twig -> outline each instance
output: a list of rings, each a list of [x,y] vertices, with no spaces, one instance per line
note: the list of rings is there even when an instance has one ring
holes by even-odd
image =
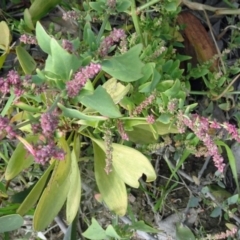
[[[66,234],[67,230],[67,226],[59,216],[56,216],[54,219],[57,224],[63,233]]]
[[[213,40],[218,54],[219,59],[220,59],[224,75],[225,73],[226,75],[226,70],[225,65],[222,58],[221,53],[218,47],[218,45],[214,36],[212,29],[212,27],[206,12],[207,11],[203,10],[208,26]]]
[[[188,7],[193,10],[198,10],[203,11],[205,10],[213,12],[217,15],[223,15],[230,14],[234,15],[236,14],[240,14],[240,9],[236,9],[222,8],[218,8],[203,4],[194,2],[190,2],[189,0],[181,0],[182,3]]]
[[[211,100],[215,100],[215,101],[221,98],[230,88],[240,76],[240,74],[238,74],[233,80],[225,89],[223,92],[216,97]]]
[[[207,157],[204,164],[198,174],[198,179],[200,180],[209,163],[211,157],[209,157],[211,156]]]

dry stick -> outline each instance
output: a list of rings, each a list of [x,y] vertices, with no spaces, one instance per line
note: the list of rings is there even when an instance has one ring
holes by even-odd
[[[227,30],[233,28],[231,29],[236,29],[240,31],[240,28],[236,26],[232,25],[228,25],[230,26],[225,27],[221,33],[217,36],[217,40],[219,40],[226,34]]]
[[[211,158],[212,157],[208,156],[205,161],[203,166],[199,172],[198,175],[198,180],[200,181],[201,178],[203,174],[206,169]]]
[[[240,74],[238,74],[233,80],[226,88],[223,92],[216,97],[211,100],[217,100],[221,98],[230,88],[240,76]]]
[[[67,226],[66,225],[63,221],[59,216],[56,216],[54,219],[57,224],[63,233],[66,234],[67,230]]]
[[[204,9],[203,11],[205,15],[205,17],[207,21],[208,26],[210,30],[211,35],[215,45],[216,49],[217,50],[219,59],[220,59],[224,74],[226,74],[226,70],[225,65],[221,56],[221,53],[219,49],[213,33],[211,24],[207,15],[206,11]]]
[[[240,9],[236,9],[222,8],[218,8],[203,4],[192,2],[191,2],[188,0],[181,0],[181,4],[182,3],[188,7],[193,10],[198,10],[202,11],[205,10],[213,12],[217,15],[221,15],[232,14],[230,15],[240,14]]]

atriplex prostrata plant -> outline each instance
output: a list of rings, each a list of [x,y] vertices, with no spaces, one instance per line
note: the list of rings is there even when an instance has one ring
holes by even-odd
[[[185,132],[187,126],[197,137],[195,156],[208,155],[213,156],[214,164],[222,174],[225,164],[218,148],[224,144],[220,140],[220,135],[216,136],[210,134],[210,130],[226,129],[231,137],[239,142],[239,136],[236,128],[228,123],[221,124],[214,120],[190,114],[197,104],[187,105],[185,101],[187,94],[191,93],[189,85],[183,77],[180,62],[188,57],[178,55],[172,45],[167,47],[166,42],[170,40],[177,44],[177,32],[174,36],[175,28],[167,22],[162,29],[154,33],[154,29],[160,26],[165,19],[149,22],[147,17],[145,24],[139,22],[134,2],[130,5],[129,1],[103,1],[84,3],[84,17],[78,20],[85,26],[81,29],[82,38],[60,40],[49,35],[39,22],[34,23],[43,15],[37,14],[34,20],[27,17],[38,9],[33,6],[40,1],[35,1],[31,9],[25,11],[25,24],[20,25],[25,29],[32,29],[36,31],[36,39],[25,34],[19,39],[22,43],[15,48],[18,59],[22,69],[11,70],[5,78],[0,79],[0,90],[5,107],[2,109],[0,121],[1,139],[3,139],[3,148],[10,150],[16,139],[20,141],[11,155],[6,154],[4,158],[8,164],[5,173],[5,181],[10,181],[33,164],[41,164],[46,167],[44,173],[21,204],[17,206],[16,213],[24,216],[37,204],[34,214],[34,230],[42,230],[51,222],[66,201],[66,212],[67,220],[70,224],[76,216],[81,196],[81,178],[80,174],[82,141],[88,138],[94,153],[94,169],[96,182],[102,199],[110,209],[119,215],[125,215],[127,207],[127,193],[125,184],[135,188],[139,186],[139,178],[145,173],[147,181],[155,180],[156,174],[148,158],[133,148],[136,143],[146,144],[157,143],[159,136],[171,133],[176,134]],[[136,33],[131,35],[122,29],[111,28],[109,20],[111,15],[127,11],[131,7],[132,19]],[[36,63],[26,50],[26,44],[37,44],[48,56],[42,69],[38,68]],[[1,22],[0,28],[5,32],[4,42],[0,44],[5,52],[1,57],[5,59],[10,50],[11,36],[6,22]],[[160,8],[165,12],[165,18],[173,19],[180,10],[177,1],[173,1],[172,5],[167,3]],[[99,33],[92,31],[92,18],[91,14],[93,10],[102,22]],[[77,12],[68,12],[62,17],[66,20],[78,21]],[[207,150],[204,153],[197,151],[199,140]],[[106,17],[102,20],[105,9],[107,9]],[[4,198],[8,194],[4,189]],[[233,170],[235,163],[230,163]],[[143,35],[141,28],[146,30]],[[107,27],[111,31],[104,31]]]

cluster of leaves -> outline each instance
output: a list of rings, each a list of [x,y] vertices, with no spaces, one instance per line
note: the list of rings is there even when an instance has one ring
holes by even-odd
[[[159,6],[153,2],[156,12],[162,12],[162,18],[152,20],[150,13],[137,16],[137,11],[142,11],[150,6],[144,4],[136,9],[135,2],[126,0],[85,2],[75,11],[82,14],[77,20],[82,37],[73,39],[69,37],[68,41],[72,46],[71,50],[62,47],[62,40],[51,36],[38,21],[60,2],[60,0],[50,1],[36,0],[24,12],[24,17],[18,24],[21,33],[35,34],[38,45],[47,56],[44,66],[40,67],[28,51],[28,45],[22,43],[15,47],[10,47],[12,39],[8,24],[4,21],[0,23],[0,47],[3,51],[0,60],[0,67],[3,67],[10,50],[15,50],[20,65],[18,70],[23,80],[26,75],[31,75],[31,86],[20,96],[16,96],[12,89],[1,99],[4,106],[1,112],[1,117],[7,117],[16,130],[18,143],[6,138],[7,133],[2,130],[1,157],[6,163],[4,174],[5,179],[0,181],[0,196],[5,206],[0,210],[0,221],[11,224],[0,224],[0,232],[10,231],[22,226],[24,214],[33,215],[33,228],[37,231],[43,230],[50,224],[66,202],[66,220],[70,225],[77,215],[81,197],[81,163],[83,143],[87,139],[94,157],[93,165],[96,182],[101,196],[98,200],[104,202],[110,210],[121,216],[126,214],[128,202],[126,185],[135,188],[139,188],[139,179],[144,173],[147,182],[155,181],[156,174],[149,159],[142,153],[134,148],[136,144],[156,144],[160,137],[167,134],[175,134],[179,137],[179,130],[176,126],[177,109],[187,115],[195,108],[197,104],[188,104],[186,99],[191,90],[189,82],[190,77],[203,77],[208,74],[204,79],[211,96],[216,86],[208,82],[212,77],[207,65],[200,74],[190,68],[189,76],[183,76],[183,71],[180,67],[181,62],[190,58],[176,53],[174,46],[181,46],[181,36],[176,27],[175,19],[181,9],[178,1],[163,1]],[[33,130],[33,124],[40,124],[43,114],[54,114],[58,117],[58,124],[51,137],[56,145],[64,152],[64,161],[53,157],[44,167],[44,172],[28,190],[23,200],[15,204],[11,203],[8,187],[12,180],[34,165],[36,168],[36,144],[47,144],[48,136]],[[112,32],[111,17],[123,13],[132,20],[133,26],[124,26],[132,34],[126,35],[124,47],[114,39],[105,56],[100,54],[102,44]],[[95,72],[94,80],[85,79],[77,96],[70,96],[67,88],[77,75],[98,64],[102,69]],[[104,238],[120,238],[117,232],[110,226],[105,230],[101,229],[93,218],[91,227],[83,235],[91,239],[95,238],[93,229],[97,228]],[[191,152],[185,149],[177,167],[173,171],[172,178]],[[193,144],[198,145],[196,137],[191,134],[186,136]],[[97,33],[93,31],[94,19],[101,24]],[[217,83],[219,88],[225,85],[226,77]],[[231,154],[231,169],[235,167],[234,159]],[[133,229],[147,227],[142,223],[137,225]],[[180,227],[180,235],[187,229]],[[223,142],[219,142],[219,146],[225,146]],[[160,200],[155,206],[159,208]],[[154,232],[152,228],[146,231]],[[236,171],[234,177],[237,182]]]

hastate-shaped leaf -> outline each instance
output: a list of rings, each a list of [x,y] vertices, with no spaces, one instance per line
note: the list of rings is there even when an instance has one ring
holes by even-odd
[[[93,217],[91,221],[92,222],[91,224],[86,231],[82,234],[85,238],[90,239],[98,240],[107,239],[107,235],[105,231]]]
[[[94,168],[95,176],[98,188],[104,201],[110,210],[121,216],[125,215],[127,208],[127,194],[126,187],[123,180],[120,178],[114,169],[108,174],[107,175],[104,169],[106,164],[105,161],[105,153],[103,149],[95,142],[95,139],[93,139],[94,157]],[[100,140],[100,146],[102,142]]]
[[[142,49],[142,45],[138,44],[130,49],[129,51],[122,55],[118,56],[111,57],[110,59],[103,61],[102,65],[102,69],[113,77],[124,82],[131,82],[135,81],[139,79],[143,76],[142,71],[142,69],[144,65],[142,61],[140,60],[139,56]]]
[[[36,208],[33,220],[33,226],[36,231],[40,231],[46,228],[51,222],[60,210],[62,207],[67,197],[69,191],[70,183],[69,179],[71,164],[71,155],[69,147],[65,139],[61,138],[59,142],[59,146],[64,150],[65,154],[65,159],[60,161],[61,160],[56,160],[55,167],[50,180],[41,197]]]
[[[49,72],[55,74],[55,75],[60,77],[60,79],[65,80],[65,81],[69,79],[69,76],[71,71],[75,72],[80,66],[81,65],[81,61],[76,55],[68,53],[66,50],[64,50],[54,38],[51,38],[50,43],[51,55],[48,55],[48,57],[46,61],[45,70],[47,72]]]
[[[140,152],[130,147],[118,144],[113,143],[112,146],[113,151],[112,152],[113,169],[115,173],[115,170],[120,179],[130,186],[135,188],[139,187],[139,178],[144,174],[145,174],[147,179],[145,180],[148,182],[154,181],[156,178],[156,174],[153,167],[152,166],[148,159]],[[105,152],[106,152],[106,150],[104,142],[100,140],[95,139],[91,139]]]
[[[96,90],[90,95],[88,95],[82,98],[80,102],[84,105],[95,110],[101,114],[101,115],[112,118],[116,118],[121,117],[121,114],[118,108],[114,102],[113,101],[111,97],[107,92],[102,86],[98,86]]]

